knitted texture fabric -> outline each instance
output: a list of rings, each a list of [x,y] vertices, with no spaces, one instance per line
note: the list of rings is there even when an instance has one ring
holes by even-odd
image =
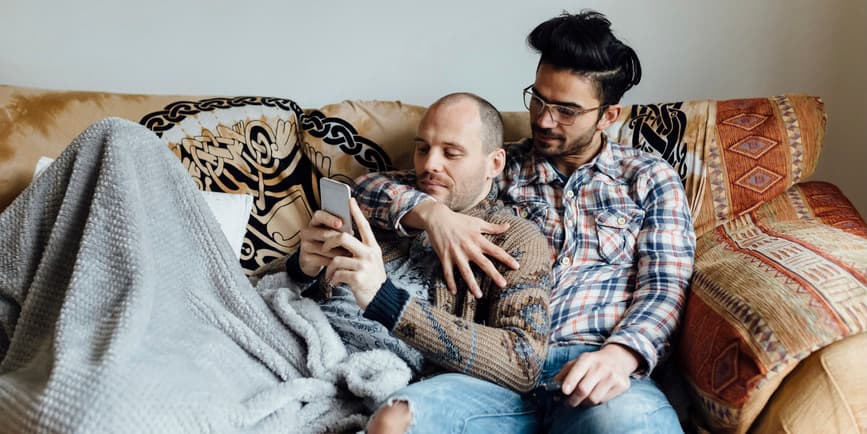
[[[54,163],[0,215],[0,432],[335,432],[363,426],[371,408],[409,380],[409,369],[388,352],[361,353],[350,357],[317,305],[271,279],[252,287],[184,168],[158,138],[141,126],[119,119],[108,119],[92,125],[67,148]]]
[[[501,289],[479,270],[474,270],[484,297],[480,299],[472,297],[461,279],[456,279],[459,288],[456,295],[452,294],[441,277],[435,278],[429,299],[411,298],[398,318],[392,333],[418,350],[430,361],[448,371],[466,373],[520,391],[528,391],[535,386],[544,363],[550,327],[550,315],[548,311],[551,269],[551,260],[546,239],[533,223],[513,215],[502,207],[502,202],[496,200],[496,191],[491,194],[466,214],[497,224],[509,223],[509,230],[500,235],[485,235],[495,244],[502,248],[519,262],[520,268],[514,271],[499,264],[499,269],[508,284]],[[386,261],[396,254],[405,254],[406,241],[396,243],[380,241]],[[438,268],[432,274],[442,277],[442,271]]]

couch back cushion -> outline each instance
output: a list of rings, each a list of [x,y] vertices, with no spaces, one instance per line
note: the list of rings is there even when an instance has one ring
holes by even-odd
[[[97,120],[112,115],[142,122],[162,137],[182,161],[201,190],[251,193],[256,199],[242,253],[242,264],[248,271],[298,247],[300,227],[305,226],[318,202],[317,178],[320,174],[347,182],[368,171],[412,167],[412,139],[425,108],[398,102],[347,101],[304,112],[292,100],[257,97],[213,98],[59,91],[0,86],[0,210],[6,207],[30,181],[34,166],[40,156],[56,157],[79,132]],[[814,171],[824,133],[825,117],[820,99],[796,94],[777,97],[722,101],[708,100],[626,106],[607,133],[617,141],[661,154],[681,173],[698,234],[702,234],[724,222],[747,212],[778,195]],[[527,112],[504,112],[506,141],[514,141],[530,135]]]
[[[818,98],[800,95],[787,95],[777,97],[720,101],[706,100],[624,106],[619,118],[606,132],[619,142],[661,155],[678,171],[684,184],[698,234],[705,233],[720,224],[751,210],[785,191],[791,186],[810,175],[815,169],[824,133],[825,117],[823,105]],[[301,122],[305,148],[322,173],[347,180],[381,167],[409,168],[412,164],[412,137],[424,111],[422,107],[393,102],[346,101],[342,103],[329,105],[307,115],[308,119]],[[526,112],[504,112],[506,142],[530,136],[529,117]],[[363,158],[364,153],[378,155],[383,151],[388,157]],[[375,160],[388,162],[383,167],[371,163]],[[327,134],[323,134],[323,125],[332,125]]]
[[[30,182],[36,162],[40,156],[56,157],[87,126],[103,117],[116,116],[140,122],[161,137],[179,158],[200,190],[253,195],[254,202],[241,250],[241,265],[248,273],[276,258],[293,252],[300,243],[299,230],[306,225],[318,203],[318,175],[300,147],[297,124],[298,115],[302,113],[301,107],[289,99],[256,97],[212,98],[168,96],[130,95],[100,92],[51,91],[0,85],[0,210],[4,209]]]

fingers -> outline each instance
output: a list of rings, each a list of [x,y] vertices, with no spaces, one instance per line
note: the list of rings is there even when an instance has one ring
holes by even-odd
[[[443,277],[448,288],[450,293],[454,296],[457,292],[456,283],[454,277],[453,267],[451,261],[449,257],[445,255],[441,255],[441,263],[443,271]]]
[[[327,212],[322,210],[318,210],[314,212],[308,226],[314,227],[318,227],[329,228],[335,230],[340,230],[343,225],[342,219]]]
[[[484,254],[492,257],[510,268],[515,270],[519,269],[519,265],[518,261],[503,249],[486,238],[481,238],[480,247]],[[494,276],[490,273],[485,273],[493,278]],[[497,276],[503,277],[497,272]]]
[[[376,241],[375,237],[369,223],[354,198],[350,198],[350,212],[360,235],[362,243],[368,246],[375,245]]]
[[[335,274],[341,272],[347,272],[341,275],[346,276],[348,272],[353,272],[360,269],[359,261],[354,258],[348,257],[334,257],[327,266],[325,278],[328,281],[335,284],[340,283],[349,283],[345,281],[339,282],[335,281]]]
[[[577,359],[566,363],[554,378],[555,381],[562,381],[561,392],[568,397],[567,404],[573,407],[584,404],[597,405],[608,401],[625,392],[630,386],[629,376],[620,374],[607,365],[599,363],[598,354],[594,356],[593,353],[585,353]]]
[[[475,257],[472,258],[472,261],[479,266],[482,271],[491,278],[493,282],[501,288],[505,287],[507,283],[506,280],[489,259],[481,253],[477,253]]]
[[[301,243],[300,250],[302,255],[309,254],[314,254],[330,258],[337,256],[345,256],[349,253],[344,249],[339,247],[335,248],[340,243],[331,242],[329,246],[325,246],[325,242],[330,239],[340,236],[342,232],[326,228],[321,225],[316,227],[307,227],[301,231]]]
[[[605,387],[600,383],[602,379],[602,373],[599,371],[590,370],[582,377],[575,387],[567,402],[570,406],[575,407],[584,403],[591,394],[596,393],[598,389],[602,388],[601,393],[607,392],[608,387]]]
[[[341,248],[349,252],[350,255],[359,257],[367,254],[371,249],[349,233],[339,232],[339,233],[331,235],[323,242],[322,249],[326,251]]]
[[[571,368],[578,359],[574,359],[565,363],[559,372],[554,376],[552,380],[556,382],[560,382],[562,384],[569,372],[570,372]]]
[[[589,363],[587,357],[580,357],[573,361],[566,374],[562,379],[562,392],[566,395],[571,395],[575,391],[577,386],[582,380],[589,370]],[[563,368],[560,373],[567,368]]]
[[[480,289],[467,259],[462,257],[462,260],[457,261],[457,266],[462,278],[467,285],[469,291],[474,297],[478,298],[482,298],[482,293]]]

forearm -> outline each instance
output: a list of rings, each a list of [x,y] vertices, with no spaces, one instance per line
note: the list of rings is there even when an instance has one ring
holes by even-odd
[[[641,377],[649,376],[660,360],[669,352],[671,339],[674,332],[679,324],[686,294],[680,290],[665,289],[663,290],[650,290],[635,294],[633,302],[608,339],[605,344],[618,344],[631,350],[640,360],[633,375]]]
[[[632,296],[632,302],[607,342],[620,343],[641,355],[643,362],[637,374],[648,375],[669,350],[672,336],[679,325],[694,264],[695,237],[687,201],[679,180],[668,164],[652,172],[653,176],[648,182],[648,193],[644,201],[645,218],[637,240],[636,286]]]
[[[359,205],[373,227],[381,229],[394,230],[405,234],[404,226],[415,229],[421,229],[421,225],[413,225],[409,222],[415,223],[418,215],[412,212],[420,203],[434,202],[431,197],[415,188],[415,175],[410,171],[396,171],[394,172],[378,172],[364,175],[356,179],[354,194]],[[408,214],[413,214],[409,221],[405,220]]]
[[[547,338],[536,330],[529,330],[520,324],[498,327],[486,326],[462,319],[434,307],[425,301],[413,299],[407,306],[392,333],[418,350],[429,360],[450,371],[463,373],[523,392],[529,391],[536,385],[544,360]],[[529,309],[544,310],[542,303],[545,296],[541,296],[527,303]]]
[[[410,299],[405,292],[389,286],[379,293],[364,315],[378,320],[391,330],[393,334],[421,352],[430,360],[451,371],[466,373],[519,391],[528,391],[534,387],[544,361],[549,331],[549,315],[548,311],[550,276],[550,263],[545,239],[540,235],[533,241],[516,244],[510,252],[521,259],[519,270],[508,270],[504,274],[509,285],[502,289],[486,280],[487,318],[476,317],[476,321],[485,320],[485,325],[475,323],[433,306],[426,300]],[[439,288],[440,297],[447,297],[445,288]]]

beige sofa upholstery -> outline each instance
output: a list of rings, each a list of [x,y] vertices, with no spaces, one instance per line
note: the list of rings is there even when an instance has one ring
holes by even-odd
[[[695,273],[682,327],[668,368],[685,388],[685,394],[672,394],[688,427],[715,432],[845,432],[865,429],[867,387],[863,368],[867,316],[867,226],[843,194],[832,184],[807,180],[820,157],[825,127],[824,105],[819,98],[802,95],[720,101],[712,100],[629,105],[607,133],[619,141],[664,156],[680,174],[688,195],[698,238]],[[424,108],[397,102],[345,101],[314,109],[287,98],[246,97],[214,98],[110,94],[101,92],[67,92],[0,86],[0,210],[6,207],[29,182],[38,156],[56,157],[78,132],[97,119],[113,115],[140,122],[162,137],[183,163],[200,189],[251,194],[255,200],[240,258],[248,273],[298,248],[298,233],[318,206],[318,177],[326,176],[348,181],[365,172],[411,166],[411,139]],[[507,140],[516,140],[529,134],[526,112],[504,112]]]

